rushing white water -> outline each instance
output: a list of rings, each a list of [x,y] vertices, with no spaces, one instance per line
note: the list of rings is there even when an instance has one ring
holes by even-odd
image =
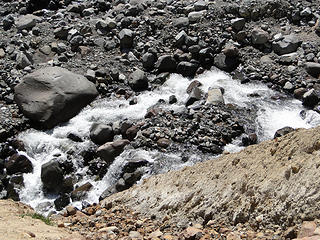
[[[162,87],[156,90],[139,94],[136,105],[129,105],[127,100],[114,98],[97,100],[83,110],[68,122],[49,131],[43,132],[35,130],[27,130],[18,136],[25,144],[27,152],[34,166],[34,172],[24,175],[24,187],[20,194],[21,201],[27,203],[33,207],[46,211],[52,208],[52,202],[58,196],[44,196],[40,176],[41,166],[55,157],[66,159],[68,152],[72,151],[74,156],[79,156],[71,159],[77,170],[77,175],[85,176],[79,179],[79,185],[89,181],[94,185],[88,196],[87,201],[91,203],[98,201],[99,196],[105,189],[113,184],[126,160],[136,156],[149,161],[156,167],[150,168],[146,176],[179,168],[203,160],[200,156],[192,156],[188,162],[183,162],[179,154],[166,154],[155,151],[133,150],[124,151],[109,168],[107,173],[102,180],[96,182],[85,174],[88,169],[82,166],[79,152],[94,145],[89,141],[89,129],[94,122],[109,123],[125,119],[142,119],[146,113],[148,108],[156,104],[160,98],[168,101],[170,95],[175,95],[179,101],[175,104],[165,106],[173,110],[184,108],[184,104],[187,98],[186,89],[191,81],[178,75],[173,74]],[[320,118],[318,114],[312,111],[306,111],[305,119],[300,118],[300,113],[303,109],[301,102],[291,99],[274,100],[270,98],[277,94],[262,84],[253,83],[241,84],[224,73],[219,71],[209,71],[195,79],[202,83],[202,91],[207,92],[210,87],[221,87],[225,89],[224,97],[226,102],[249,108],[255,105],[258,109],[257,128],[259,140],[263,140],[272,138],[276,130],[285,126],[309,128],[320,124]],[[66,137],[70,133],[75,133],[85,140],[80,143],[71,141]],[[229,145],[227,150],[233,150],[235,146]],[[80,203],[72,203],[80,207]]]

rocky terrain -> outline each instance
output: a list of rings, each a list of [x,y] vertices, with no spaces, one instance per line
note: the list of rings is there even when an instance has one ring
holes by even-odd
[[[181,111],[167,110],[166,106],[180,101],[174,94],[167,99],[161,99],[149,109],[143,119],[133,121],[126,119],[108,123],[93,122],[89,135],[82,137],[75,132],[68,133],[68,140],[75,142],[91,141],[90,148],[79,151],[68,151],[66,160],[57,155],[41,167],[41,178],[44,193],[60,195],[54,202],[56,210],[61,210],[73,200],[81,200],[92,187],[90,183],[78,186],[82,176],[77,175],[71,160],[81,156],[79,166],[89,168],[88,173],[97,179],[103,178],[116,157],[126,149],[141,149],[172,153],[185,152],[184,160],[188,160],[188,151],[198,154],[222,154],[224,146],[240,135],[243,146],[259,143],[256,132],[255,117],[257,110],[224,103],[224,88],[215,88],[203,93],[199,82],[192,79],[208,70],[221,69],[243,84],[261,82],[280,93],[270,100],[275,101],[290,97],[298,98],[306,108],[319,112],[320,88],[319,82],[320,68],[320,9],[317,1],[297,0],[208,1],[96,0],[77,1],[61,0],[25,0],[12,2],[5,0],[0,2],[0,189],[2,198],[20,199],[19,193],[24,183],[23,174],[35,171],[31,160],[21,152],[30,150],[16,136],[22,131],[32,128],[46,130],[62,124],[77,115],[84,107],[92,108],[94,99],[124,99],[131,105],[137,105],[140,94],[160,88],[172,73],[177,73],[191,80],[186,92],[188,96]],[[227,225],[248,224],[254,230],[267,228],[273,231],[282,230],[306,220],[317,219],[316,190],[317,174],[311,165],[318,159],[317,129],[310,132],[299,131],[278,140],[250,147],[238,155],[225,155],[217,161],[210,161],[182,171],[169,173],[166,179],[161,176],[152,178],[140,186],[107,199],[102,206],[107,208],[114,201],[130,207],[121,209],[126,213],[132,209],[164,218],[168,215],[171,222],[180,222],[185,229],[187,221],[198,222],[203,228],[211,221],[224,221]],[[118,181],[101,195],[100,200],[129,188],[142,178],[141,168],[149,163],[142,159],[133,159],[123,168]],[[212,184],[213,188],[203,188],[203,182]],[[149,193],[148,188],[159,191]]]
[[[308,130],[300,129],[278,138],[248,147],[239,153],[228,154],[224,153],[220,158],[197,164],[191,167],[151,177],[142,183],[122,192],[113,195],[96,204],[80,210],[70,206],[65,209],[62,215],[56,215],[51,217],[56,227],[60,228],[59,233],[52,227],[44,227],[50,229],[50,234],[57,234],[55,239],[66,239],[57,237],[65,231],[81,234],[81,238],[76,236],[67,239],[217,239],[287,239],[314,240],[320,238],[319,227],[318,181],[320,127]],[[16,216],[9,220],[10,224],[19,224],[23,221],[27,225],[10,228],[0,225],[0,230],[4,229],[9,232],[14,239],[26,239],[16,237],[20,234],[40,236],[40,228],[35,229],[27,224],[31,218],[17,216],[31,210],[27,207],[17,203],[2,201],[0,211],[9,211],[11,215],[2,214],[5,221],[10,216]],[[51,239],[48,232],[46,239]]]

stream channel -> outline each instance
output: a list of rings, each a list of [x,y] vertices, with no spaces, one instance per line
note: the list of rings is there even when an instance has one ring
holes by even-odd
[[[88,204],[98,202],[100,194],[118,179],[122,168],[127,160],[133,157],[145,159],[152,164],[145,172],[143,179],[153,174],[157,174],[177,169],[216,157],[210,154],[198,155],[190,152],[188,162],[182,161],[180,153],[160,152],[156,150],[148,151],[140,149],[127,149],[119,156],[114,161],[103,178],[97,181],[86,174],[87,168],[83,166],[81,157],[79,153],[85,149],[94,146],[89,137],[90,128],[93,123],[98,122],[106,124],[125,119],[135,120],[143,119],[148,109],[157,103],[160,98],[168,101],[170,95],[175,95],[179,102],[164,107],[174,111],[185,108],[185,103],[188,97],[186,90],[191,81],[173,73],[166,82],[156,90],[144,92],[137,96],[137,105],[129,105],[128,99],[110,98],[98,99],[85,108],[76,116],[66,123],[47,131],[42,131],[31,129],[21,133],[18,138],[24,142],[26,149],[25,153],[32,162],[34,169],[32,173],[24,174],[24,187],[20,192],[21,201],[28,204],[41,213],[46,214],[54,209],[53,202],[58,196],[44,194],[42,190],[41,173],[41,166],[56,156],[67,158],[67,153],[71,148],[75,153],[72,162],[76,170],[76,175],[80,176],[77,186],[89,182],[93,185],[85,200]],[[304,109],[300,101],[286,97],[275,101],[272,96],[279,94],[260,83],[252,83],[242,84],[221,71],[209,71],[195,78],[202,83],[201,89],[206,92],[213,87],[221,87],[225,90],[224,99],[226,104],[231,103],[242,107],[251,108],[253,103],[257,108],[256,131],[259,141],[272,139],[276,130],[286,126],[297,128],[309,128],[320,124],[320,115],[313,111]],[[225,146],[225,150],[232,152],[241,150],[242,147],[238,146],[239,138]],[[84,142],[74,142],[67,138],[68,133],[75,133],[82,138]],[[84,201],[76,201],[71,203],[80,209]],[[256,98],[248,97],[253,94],[257,94]],[[301,110],[305,113],[302,118]]]

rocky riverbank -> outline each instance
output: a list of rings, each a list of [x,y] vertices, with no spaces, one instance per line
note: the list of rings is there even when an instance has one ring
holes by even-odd
[[[20,132],[29,128],[50,129],[57,125],[61,126],[85,107],[95,106],[94,99],[124,100],[131,106],[139,106],[139,97],[147,91],[153,91],[160,88],[172,73],[177,73],[191,80],[184,92],[187,96],[179,110],[175,111],[166,107],[183,101],[174,95],[158,100],[147,112],[142,119],[135,120],[121,119],[106,123],[93,120],[89,132],[81,137],[76,131],[67,133],[67,142],[89,142],[86,149],[69,149],[63,154],[55,154],[41,166],[41,180],[45,194],[57,194],[54,205],[57,210],[63,209],[72,200],[82,200],[93,186],[89,183],[78,185],[84,176],[77,173],[75,168],[89,168],[87,174],[96,179],[103,178],[116,157],[126,149],[156,150],[167,153],[186,152],[183,158],[187,162],[189,151],[197,155],[222,153],[224,146],[243,134],[242,146],[258,143],[255,124],[256,107],[245,108],[231,104],[224,104],[224,88],[218,87],[202,92],[200,83],[192,79],[208,70],[218,69],[227,72],[236,80],[240,80],[242,84],[261,82],[280,93],[271,97],[272,102],[289,96],[299,99],[306,108],[319,112],[320,89],[319,80],[320,69],[319,24],[320,6],[314,1],[299,0],[289,1],[190,1],[114,0],[70,1],[46,0],[36,1],[30,0],[16,2],[4,1],[0,2],[0,83],[0,147],[1,197],[19,200],[24,181],[23,174],[33,172],[34,168],[30,159],[21,152],[31,150],[15,137]],[[141,168],[151,163],[143,159],[132,159],[122,170],[117,181],[101,195],[101,199],[128,188],[142,178]],[[281,226],[289,226],[295,219],[282,219],[270,210]],[[243,218],[240,213],[234,217],[219,214],[235,224]],[[203,212],[204,220],[216,214]],[[259,93],[253,93],[252,98],[259,97]],[[248,170],[247,176],[253,173]]]
[[[78,213],[74,208],[67,208],[64,216],[70,216],[61,220],[68,223],[63,226],[70,226],[75,231],[79,231],[90,238],[106,236],[116,239],[170,239],[301,239],[309,240],[319,239],[318,230],[315,230],[319,223],[313,220],[319,219],[319,203],[318,180],[320,127],[308,130],[300,129],[279,138],[248,147],[239,153],[225,154],[219,158],[179,170],[151,177],[141,184],[107,198],[98,205],[87,208]]]
[[[11,202],[1,201],[1,211],[9,211],[10,214],[2,214],[5,226],[0,225],[0,230],[5,229],[13,239],[28,239],[34,235],[40,239],[46,229],[45,239],[124,239],[270,239],[289,239],[312,240],[319,239],[319,203],[318,180],[320,127],[308,130],[300,129],[277,139],[268,141],[249,147],[238,153],[229,154],[225,153],[222,157],[179,170],[151,177],[142,183],[120,193],[115,194],[98,203],[81,210],[68,206],[62,214],[51,216],[52,221],[56,227],[45,226],[40,220],[36,220],[20,215],[32,212],[29,208],[21,204]],[[34,228],[29,222],[40,224],[42,228]],[[71,237],[61,237],[71,233],[76,234]]]

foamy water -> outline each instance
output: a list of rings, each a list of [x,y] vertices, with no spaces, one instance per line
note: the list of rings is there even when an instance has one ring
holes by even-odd
[[[66,159],[68,150],[74,152],[72,161],[77,171],[77,175],[82,176],[78,184],[90,182],[94,185],[86,200],[90,203],[97,202],[100,195],[106,188],[112,185],[119,176],[122,168],[126,161],[134,156],[147,160],[154,165],[146,172],[146,176],[183,167],[202,160],[202,156],[191,156],[189,162],[183,162],[179,153],[164,154],[157,151],[133,150],[124,151],[113,163],[109,168],[107,173],[101,181],[95,181],[86,175],[87,168],[82,166],[80,152],[94,145],[89,141],[89,129],[94,122],[109,123],[126,119],[136,120],[143,118],[149,108],[157,103],[159,99],[168,100],[171,95],[175,95],[179,101],[175,104],[164,106],[175,111],[183,108],[187,97],[186,90],[191,81],[178,75],[173,74],[162,87],[151,92],[144,92],[137,97],[138,103],[130,106],[127,100],[114,98],[97,100],[85,108],[76,116],[68,122],[49,131],[44,132],[31,129],[20,134],[19,138],[25,143],[26,151],[34,166],[34,171],[24,175],[24,182],[25,186],[20,195],[22,201],[43,212],[52,209],[52,202],[58,196],[45,196],[42,191],[42,186],[40,175],[42,165],[57,156],[62,159]],[[304,109],[300,101],[289,99],[275,101],[270,98],[277,94],[262,84],[249,83],[244,84],[232,79],[226,74],[220,71],[210,71],[196,78],[202,85],[202,91],[207,92],[210,87],[222,87],[225,91],[225,103],[230,103],[249,108],[255,105],[258,109],[258,116],[256,120],[258,137],[261,141],[272,138],[276,130],[285,126],[309,128],[320,124],[320,118],[318,114],[312,111],[307,111],[305,120],[300,117],[300,112]],[[75,133],[85,141],[81,143],[71,141],[66,137],[70,133]],[[240,150],[234,145],[228,145],[227,150]],[[74,205],[81,207],[81,202],[75,202]],[[256,97],[250,97],[253,93]]]

